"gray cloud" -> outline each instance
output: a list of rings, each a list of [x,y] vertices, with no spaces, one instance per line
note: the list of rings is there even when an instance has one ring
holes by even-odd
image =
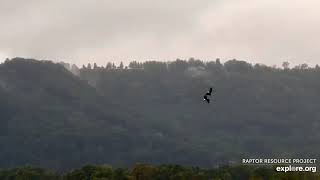
[[[94,61],[104,65],[107,60],[118,61],[129,61],[133,59],[144,60],[173,60],[178,57],[184,58],[193,57],[209,60],[218,57],[225,59],[236,58],[269,64],[281,64],[282,61],[287,60],[295,64],[306,62],[310,64],[320,63],[318,59],[320,52],[317,48],[320,44],[320,36],[316,36],[320,29],[320,14],[317,10],[320,4],[317,0],[284,0],[280,1],[272,0],[218,0],[214,1],[206,0],[165,0],[161,1],[149,0],[119,0],[115,1],[107,0],[30,0],[26,1],[16,0],[2,0],[0,7],[0,21],[2,25],[0,29],[0,56],[20,56],[44,59],[64,60],[73,63],[81,64]]]

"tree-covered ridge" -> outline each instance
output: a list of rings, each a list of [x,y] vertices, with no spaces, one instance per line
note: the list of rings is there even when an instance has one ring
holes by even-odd
[[[201,165],[203,163],[209,165],[215,160],[223,161],[228,160],[236,161],[240,157],[248,156],[281,157],[294,157],[298,156],[309,157],[319,157],[318,153],[320,137],[317,132],[320,128],[320,114],[318,110],[320,106],[320,66],[310,67],[306,64],[300,65],[290,68],[288,62],[284,62],[282,68],[272,67],[261,64],[253,65],[244,61],[231,60],[221,64],[220,60],[205,62],[191,58],[187,60],[178,60],[171,62],[158,62],[154,61],[140,62],[132,61],[128,67],[118,66],[108,62],[106,67],[100,67],[95,64],[82,67],[80,71],[81,78],[86,80],[92,85],[96,87],[99,92],[107,97],[112,97],[116,94],[121,93],[121,98],[125,99],[125,104],[131,107],[137,112],[142,112],[157,128],[154,137],[164,137],[164,141],[168,139],[177,139],[181,142],[183,147],[177,158],[181,155],[181,162],[184,156]],[[212,85],[216,90],[212,104],[208,105],[202,102],[202,94]],[[185,150],[192,146],[191,154]],[[191,156],[196,151],[197,157]],[[199,158],[204,160],[198,162]]]
[[[39,61],[28,59],[17,58],[0,65],[0,97],[1,101],[0,108],[1,119],[0,120],[0,142],[3,146],[0,149],[0,167],[14,167],[18,165],[32,164],[38,166],[50,167],[60,169],[80,166],[82,164],[90,162],[103,162],[111,157],[117,158],[123,151],[125,144],[131,141],[130,135],[137,131],[128,120],[138,123],[139,116],[126,110],[118,104],[110,102],[107,98],[99,94],[96,90],[61,66],[47,61]],[[119,164],[126,164],[117,159]],[[117,156],[112,152],[119,152]],[[104,156],[105,153],[110,154],[110,156]],[[116,162],[111,160],[112,164],[116,164]]]
[[[156,166],[144,164],[137,164],[130,168],[113,168],[112,166],[104,165],[96,166],[88,165],[81,168],[68,171],[63,173],[59,173],[43,169],[28,167],[5,170],[0,170],[0,180],[18,180],[22,179],[29,180],[100,180],[304,180],[302,179],[311,180],[319,180],[320,176],[319,173],[305,172],[292,172],[284,173],[275,171],[274,168],[266,167],[230,166],[225,166],[213,169],[203,169],[196,167],[189,167],[177,165],[162,165]]]
[[[320,73],[319,67],[310,68],[305,65],[289,69],[287,62],[282,69],[260,65],[252,65],[243,61],[232,60],[225,63],[218,61],[204,62],[194,59],[169,62],[131,62],[129,67],[107,63],[106,67],[101,67],[95,64],[78,69],[74,66],[61,65],[46,61],[41,61],[19,58],[15,58],[0,65],[0,143],[4,145],[0,150],[0,167],[13,167],[27,165],[59,169],[77,168],[89,163],[94,164],[106,163],[118,167],[128,167],[137,162],[144,162],[154,164],[176,164],[206,167],[211,167],[222,164],[239,163],[242,158],[264,157],[269,158],[319,158],[320,138],[318,134],[320,127],[320,85],[319,81]],[[217,90],[210,105],[203,103],[202,96],[211,85]],[[67,71],[63,66],[73,72]]]

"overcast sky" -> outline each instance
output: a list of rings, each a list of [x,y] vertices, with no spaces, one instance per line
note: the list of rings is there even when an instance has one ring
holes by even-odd
[[[17,56],[62,61],[79,64],[94,62],[105,65],[107,61],[126,62],[133,60],[174,60],[178,58],[184,58],[193,57],[205,60],[213,60],[217,57],[227,60],[233,58],[272,65],[287,61],[293,64],[306,63],[311,65],[320,64],[320,0],[314,0],[23,0],[0,0],[0,59]]]

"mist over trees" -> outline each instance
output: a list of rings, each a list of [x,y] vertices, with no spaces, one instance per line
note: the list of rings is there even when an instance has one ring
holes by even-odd
[[[144,62],[132,61],[127,66],[122,63],[118,65],[107,61],[104,67],[90,63],[79,69],[75,66],[20,58],[15,58],[0,65],[0,111],[1,115],[0,126],[0,143],[5,145],[0,151],[0,167],[13,167],[29,164],[57,169],[80,167],[86,164],[110,164],[116,167],[127,167],[139,162],[155,164],[177,164],[207,167],[213,167],[223,164],[240,163],[242,158],[274,158],[319,157],[320,139],[319,133],[320,127],[320,67],[309,67],[306,63],[291,68],[289,62],[285,62],[281,68],[271,67],[261,64],[253,65],[244,61],[232,60],[223,63],[218,60],[206,62],[192,58],[185,60],[178,59],[171,62],[148,61]],[[204,103],[202,97],[209,87],[216,89],[211,104]]]

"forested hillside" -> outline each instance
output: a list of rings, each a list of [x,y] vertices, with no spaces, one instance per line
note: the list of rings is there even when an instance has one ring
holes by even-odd
[[[102,68],[95,64],[81,67],[79,76],[74,75],[62,66],[48,61],[39,61],[19,58],[15,58],[0,65],[0,142],[3,146],[0,150],[0,167],[13,167],[27,164],[58,169],[77,167],[90,163],[109,164],[119,167],[126,167],[138,162],[157,164],[171,163],[207,167],[233,162],[240,163],[242,158],[265,157],[269,158],[278,157],[307,157],[318,158],[320,146],[320,71],[320,67],[310,68],[305,64],[290,69],[285,62],[283,68],[276,68],[258,64],[252,65],[243,61],[232,60],[222,64],[219,60],[208,62],[193,59],[168,62],[147,61],[143,63],[131,62],[127,68],[122,64],[118,67],[111,63]],[[208,104],[201,99],[210,86],[215,89],[212,103]]]
[[[90,65],[81,69],[81,77],[97,88],[99,92],[107,97],[121,97],[123,103],[133,108],[135,112],[143,112],[147,121],[151,121],[160,130],[153,135],[161,135],[164,141],[171,139],[177,139],[184,144],[175,157],[182,161],[186,156],[194,162],[204,159],[198,163],[209,165],[213,163],[231,159],[236,161],[240,157],[264,156],[269,157],[289,157],[318,156],[320,138],[319,134],[320,126],[320,70],[318,66],[311,68],[304,64],[289,69],[289,63],[283,62],[283,68],[274,68],[259,64],[252,65],[244,61],[231,60],[221,64],[219,59],[211,62],[203,62],[192,58],[187,61],[179,60],[167,63],[150,61],[145,63],[131,62],[128,68],[110,66],[110,62],[105,68],[94,65],[90,70]],[[209,87],[213,87],[216,91],[211,104],[203,103],[202,96]],[[190,152],[186,151],[190,148]]]
[[[148,127],[144,132],[138,125],[140,116],[136,113],[130,112],[124,107],[112,102],[98,93],[95,88],[91,87],[84,81],[73,75],[62,66],[45,61],[39,61],[17,58],[0,65],[0,100],[1,98],[0,111],[1,117],[0,121],[1,125],[0,143],[2,144],[0,150],[0,167],[12,167],[28,164],[59,169],[75,167],[88,163],[104,163],[106,162],[117,165],[125,165],[131,161],[130,151],[129,147],[135,147],[131,144],[137,145],[137,150],[142,143],[139,137],[141,134],[149,132]]]

